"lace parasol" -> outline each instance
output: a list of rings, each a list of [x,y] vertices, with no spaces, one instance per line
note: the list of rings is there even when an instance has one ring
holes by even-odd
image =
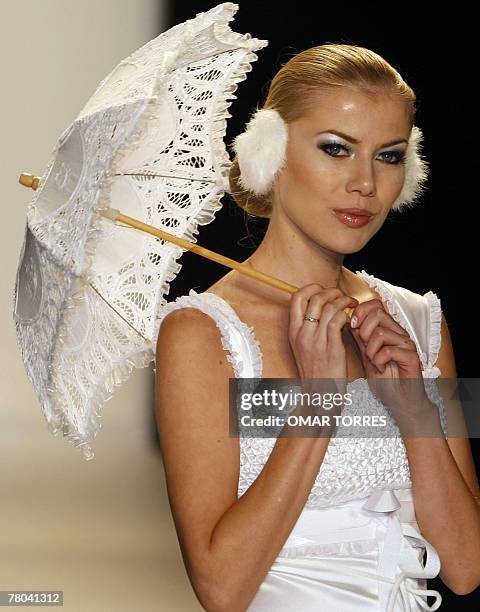
[[[229,106],[240,81],[244,80],[257,57],[254,52],[269,42],[233,32],[228,25],[239,6],[228,1],[168,30],[120,62],[101,83],[73,123],[62,134],[43,175],[33,186],[37,191],[28,207],[24,241],[15,285],[14,321],[26,372],[38,396],[50,431],[56,436],[61,431],[82,453],[86,460],[93,458],[91,443],[100,428],[102,405],[135,367],[145,367],[154,359],[159,317],[170,284],[182,266],[176,261],[185,250],[176,245],[104,218],[105,211],[115,208],[147,225],[163,229],[194,244],[199,226],[212,222],[228,184],[229,158],[224,143]]]

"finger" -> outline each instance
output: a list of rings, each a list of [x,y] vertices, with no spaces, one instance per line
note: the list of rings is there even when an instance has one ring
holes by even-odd
[[[390,361],[394,361],[397,365],[407,376],[410,375],[414,377],[421,375],[421,367],[419,358],[417,352],[395,346],[384,346],[375,356],[374,364],[384,373],[386,364]]]
[[[385,310],[386,309],[382,301],[378,299],[372,299],[363,302],[359,304],[355,310],[355,315],[357,316],[359,324],[360,325],[371,310],[378,308]]]
[[[378,304],[378,300],[376,300],[377,304],[371,306],[367,314],[363,316],[363,320],[359,319],[358,321],[357,327],[360,331],[360,335],[365,342],[368,342],[371,335],[377,326],[380,325],[406,337],[410,337],[408,333],[400,324],[396,322],[390,314],[385,311],[383,307]],[[357,310],[362,304],[360,304],[355,311],[355,316]]]
[[[374,361],[375,356],[379,350],[380,351],[383,346],[397,346],[404,349],[416,352],[416,345],[410,337],[403,334],[398,334],[397,332],[382,326],[383,325],[378,325],[371,334],[365,348],[366,354],[370,360]]]
[[[385,313],[386,316],[383,320],[385,325],[388,318],[390,318],[390,323],[388,326],[400,333],[404,328],[400,324],[395,321],[382,301],[378,299],[373,299],[361,303],[355,308],[353,313],[357,318],[357,327],[361,326],[370,313],[378,310],[381,313]]]
[[[316,293],[311,296],[308,301],[306,310],[297,321],[297,329],[295,338],[302,341],[311,342],[316,334],[318,329],[319,323],[322,317],[323,310],[326,304],[335,299],[343,299],[342,304],[344,306],[348,304],[354,307],[358,303],[355,299],[344,295],[338,288],[330,288]],[[313,321],[305,320],[305,315],[319,320]],[[325,333],[319,341],[326,341]]]
[[[323,345],[328,344],[330,336],[329,325],[332,318],[336,316],[338,312],[342,312],[346,316],[341,318],[342,324],[339,332],[348,320],[348,315],[342,311],[347,306],[357,303],[357,299],[343,295],[322,305],[321,313],[316,317],[321,319],[320,320],[317,326],[315,337],[317,341]],[[335,333],[336,329],[337,320],[332,325],[332,332]]]
[[[341,293],[338,289],[334,288],[324,289],[318,284],[308,284],[292,294],[290,302],[289,321],[289,337],[293,342],[304,325],[304,318],[310,300],[315,294],[319,294],[319,292],[332,296]],[[317,324],[309,322],[310,325],[313,329]]]
[[[355,328],[350,330],[360,350],[362,363],[367,377],[371,376],[374,374],[378,374],[379,370],[367,355],[366,352],[366,343],[362,339],[359,334],[359,329]]]
[[[360,330],[357,328],[352,328],[354,329],[350,329],[350,331],[354,338],[361,353],[362,358],[367,356],[366,355],[365,351],[366,347],[366,343],[363,340],[360,335]]]
[[[330,318],[326,325],[326,333],[327,347],[328,349],[339,350],[343,348],[342,334],[341,334],[343,326],[348,320],[348,316],[340,306],[340,310],[337,310],[335,314]]]

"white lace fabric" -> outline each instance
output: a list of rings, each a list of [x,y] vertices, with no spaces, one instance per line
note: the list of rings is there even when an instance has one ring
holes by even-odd
[[[109,221],[99,212],[110,207],[194,243],[200,227],[213,221],[222,204],[221,199],[228,186],[228,172],[231,164],[224,142],[228,110],[239,82],[245,79],[257,57],[254,52],[269,42],[233,32],[228,25],[239,6],[228,1],[168,30],[122,61],[100,84],[71,126],[61,135],[27,211],[27,227],[15,285],[14,316],[18,341],[27,374],[35,389],[51,432],[60,433],[81,450],[85,459],[93,458],[91,443],[99,431],[104,402],[135,367],[146,367],[153,359],[159,321],[157,315],[166,302],[171,282],[182,267],[177,261],[186,250],[168,242]]]

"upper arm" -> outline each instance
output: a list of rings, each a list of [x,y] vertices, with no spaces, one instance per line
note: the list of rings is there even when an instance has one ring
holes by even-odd
[[[461,473],[467,485],[475,496],[480,496],[480,489],[476,472],[469,439],[463,416],[463,411],[461,403],[458,399],[450,399],[451,393],[444,394],[444,401],[448,418],[447,422],[455,423],[454,430],[459,432],[462,428],[465,433],[464,437],[451,437],[447,438],[447,443]],[[441,330],[441,342],[440,349],[437,360],[435,364],[441,371],[440,378],[453,380],[447,383],[453,388],[457,374],[453,349],[450,332],[445,318],[442,311]]]
[[[187,572],[195,590],[203,582],[209,580],[207,560],[211,536],[217,521],[237,499],[239,471],[239,438],[229,437],[229,378],[235,376],[222,346],[220,332],[212,318],[195,308],[182,308],[169,313],[162,322],[158,336],[156,356],[156,415],[171,510]]]

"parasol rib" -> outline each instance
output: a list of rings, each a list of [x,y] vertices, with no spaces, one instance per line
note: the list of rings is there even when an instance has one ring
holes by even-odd
[[[201,256],[214,261],[248,276],[291,294],[295,293],[299,288],[291,284],[256,270],[225,256],[210,250],[197,244],[185,240],[165,231],[123,214],[117,210],[112,208],[98,210],[100,214],[114,222],[122,223],[129,227],[143,231],[163,240],[173,243],[182,248]],[[36,189],[40,181],[40,177],[34,177],[32,174],[22,173],[19,179],[20,184]],[[344,311],[351,317],[354,309],[345,307]]]

